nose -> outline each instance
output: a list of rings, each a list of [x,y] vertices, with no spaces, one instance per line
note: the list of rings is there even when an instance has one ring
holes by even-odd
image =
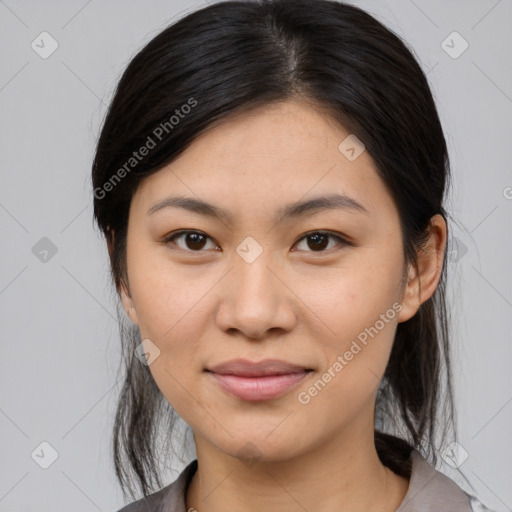
[[[292,331],[297,319],[297,309],[294,305],[294,294],[281,266],[277,269],[271,258],[266,257],[267,248],[256,260],[249,263],[237,254],[234,257],[233,268],[229,274],[221,291],[220,302],[217,309],[216,316],[217,325],[224,331],[230,333],[238,331],[244,334],[247,338],[256,339],[263,339],[272,331]]]

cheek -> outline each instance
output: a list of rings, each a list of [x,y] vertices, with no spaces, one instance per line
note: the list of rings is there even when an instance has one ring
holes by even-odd
[[[360,264],[340,269],[330,269],[323,272],[321,278],[317,275],[297,280],[297,294],[310,311],[303,311],[307,317],[316,318],[316,323],[322,327],[322,335],[323,339],[329,340],[328,346],[334,345],[338,348],[342,348],[346,342],[356,338],[359,334],[372,327],[378,321],[377,329],[383,332],[384,337],[389,336],[389,324],[395,322],[397,317],[393,304],[397,302],[399,296],[398,292],[399,274],[396,268],[381,266],[377,264],[369,265]],[[387,313],[384,325],[378,320]],[[380,267],[379,272],[374,270]]]
[[[206,302],[201,300],[213,285],[206,280],[190,279],[175,271],[148,264],[147,266],[141,265],[138,271],[133,273],[133,278],[130,283],[137,307],[137,315],[141,339],[149,338],[159,349],[159,354],[149,368],[155,381],[165,398],[180,416],[189,414],[191,395],[196,388],[193,381],[202,369],[198,355],[202,352],[198,342],[203,338],[206,311],[204,309]]]
[[[305,392],[299,397],[302,404],[310,401],[311,409],[308,409],[312,415],[317,415],[333,425],[348,421],[358,416],[365,405],[371,403],[384,374],[392,347],[395,333],[398,313],[388,302],[370,304],[362,299],[363,308],[352,308],[358,301],[357,294],[346,302],[350,306],[346,308],[340,302],[336,309],[337,314],[327,319],[337,335],[316,345],[323,351],[323,365],[318,370],[314,380],[310,382],[308,387],[301,389]],[[335,403],[336,407],[331,406]]]
[[[368,397],[376,388],[384,373],[394,340],[398,316],[401,306],[398,300],[397,285],[400,276],[397,266],[375,265],[365,265],[361,260],[359,266],[355,266],[327,275],[322,282],[328,284],[313,289],[307,281],[302,281],[301,297],[304,301],[319,318],[318,324],[323,326],[316,336],[322,340],[316,347],[323,352],[323,365],[322,372],[326,372],[324,380],[329,382],[324,389],[330,388],[331,392],[325,393],[325,400],[329,396],[334,399],[333,394],[337,395],[336,399],[359,401]],[[380,269],[377,273],[374,268]]]
[[[142,336],[153,338],[162,344],[168,344],[184,327],[194,323],[189,319],[201,312],[201,297],[209,290],[208,280],[201,279],[198,275],[172,264],[163,257],[148,253],[141,252],[133,256],[130,262],[130,285],[137,311],[137,318]]]
[[[157,385],[166,399],[178,413],[187,414],[187,407],[190,407],[190,395],[187,391],[193,392],[195,385],[193,381],[202,371],[200,355],[201,353],[200,340],[204,338],[203,334],[207,312],[204,309],[207,304],[207,292],[213,287],[209,280],[194,279],[190,280],[177,272],[172,272],[156,265],[141,264],[136,272],[133,266],[133,278],[130,282],[137,310],[137,315],[141,339],[149,339],[158,347],[159,355],[151,364],[149,368]]]

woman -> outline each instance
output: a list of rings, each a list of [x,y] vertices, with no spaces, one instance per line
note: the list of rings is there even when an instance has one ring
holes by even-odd
[[[444,135],[425,75],[403,42],[375,19],[357,7],[325,0],[220,2],[189,15],[161,32],[132,59],[119,83],[100,135],[93,166],[94,214],[108,244],[113,280],[131,324],[123,333],[126,376],[117,411],[113,444],[116,473],[124,491],[134,497],[137,484],[145,497],[121,509],[125,512],[166,510],[175,512],[235,510],[466,511],[487,509],[434,467],[438,458],[456,445],[445,293],[448,228],[444,200],[449,178],[449,162]],[[197,455],[173,483],[162,488],[158,462],[171,454],[169,443],[176,418],[181,417],[192,430]],[[164,449],[156,445],[160,435],[166,443]]]

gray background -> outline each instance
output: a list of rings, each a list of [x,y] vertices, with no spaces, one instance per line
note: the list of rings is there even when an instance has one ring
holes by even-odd
[[[0,0],[0,156],[0,223],[2,234],[0,297],[2,351],[0,381],[0,511],[116,511],[124,502],[114,479],[109,449],[113,413],[119,387],[116,382],[119,352],[115,299],[109,284],[107,251],[92,223],[92,194],[89,175],[96,136],[117,80],[134,53],[172,21],[204,4],[197,1],[46,1]],[[461,445],[469,457],[459,466],[482,501],[499,511],[512,510],[512,345],[511,341],[512,285],[512,176],[510,160],[512,105],[512,0],[446,1],[392,0],[352,2],[366,9],[407,40],[429,77],[448,139],[453,168],[453,186],[448,209],[458,222],[450,226],[459,250],[450,255],[450,300],[453,304],[452,322]],[[45,30],[59,43],[56,51],[44,60],[30,45]],[[172,462],[168,482],[175,478],[184,463]],[[46,470],[39,465],[50,462],[52,450],[41,442],[48,442],[59,455]],[[457,480],[459,474],[444,462],[438,468]],[[459,56],[464,41],[449,35],[456,30],[470,46]]]

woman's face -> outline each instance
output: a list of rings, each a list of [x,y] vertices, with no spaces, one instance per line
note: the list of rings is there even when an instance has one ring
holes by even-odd
[[[415,309],[402,304],[404,263],[398,212],[368,153],[331,119],[300,102],[285,102],[271,108],[260,109],[231,118],[200,137],[173,163],[142,181],[131,202],[127,240],[127,264],[130,296],[122,292],[124,306],[139,329],[149,355],[149,369],[167,401],[192,428],[196,441],[234,456],[250,451],[267,460],[283,460],[305,453],[321,443],[372,438],[375,394],[389,358],[397,323],[413,316]],[[313,370],[301,373],[293,386],[274,397],[263,392],[233,394],[221,385],[221,379],[206,369],[239,358],[257,362],[270,357]],[[162,201],[177,196],[210,204],[206,207],[162,206]],[[250,386],[247,379],[227,377],[238,386]],[[170,235],[185,229],[193,234],[181,234],[164,244]],[[314,208],[306,205],[313,200],[319,201]]]

